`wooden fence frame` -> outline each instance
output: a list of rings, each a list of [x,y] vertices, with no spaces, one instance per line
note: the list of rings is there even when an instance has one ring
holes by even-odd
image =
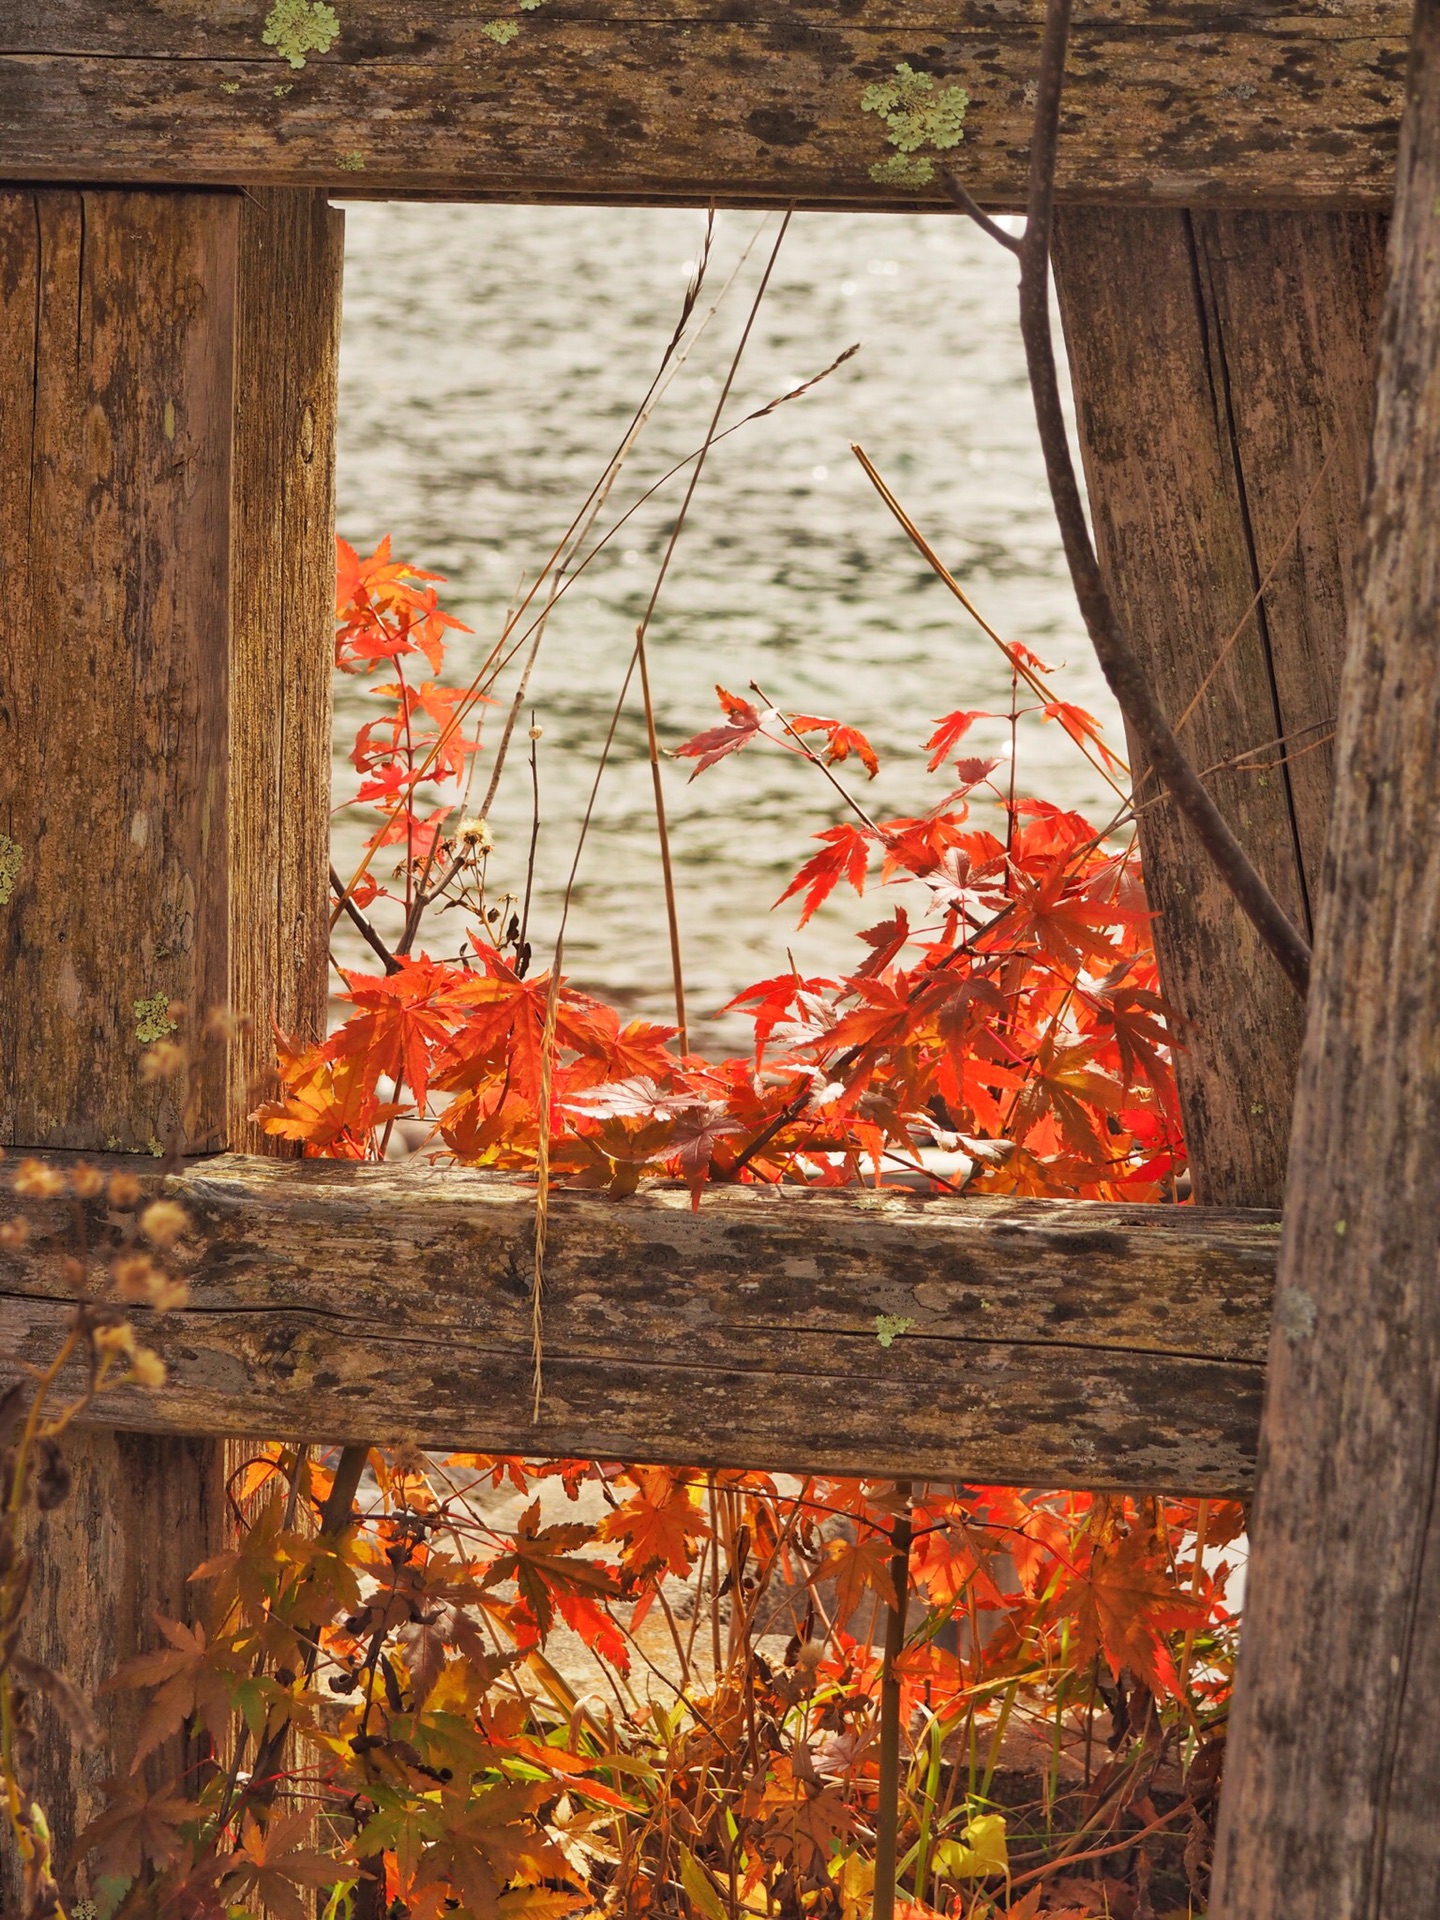
[[[696,0],[693,19],[657,31],[627,1],[557,0],[485,27],[389,0],[349,0],[338,42],[286,62],[239,6],[204,21],[132,0],[124,46],[97,0],[19,0],[0,30],[0,343],[0,535],[19,560],[0,638],[0,1139],[22,1148],[144,1151],[177,1117],[135,1071],[148,1018],[178,999],[196,1026],[217,998],[252,1018],[193,1084],[192,1138],[204,1147],[261,1148],[245,1118],[271,1012],[302,1033],[323,1017],[326,636],[340,233],[324,194],[909,208],[938,205],[927,150],[910,172],[863,95],[904,64],[968,93],[961,172],[984,205],[1019,203],[1039,11],[875,0],[859,23],[824,0]],[[1408,20],[1391,0],[1208,16],[1125,4],[1079,16],[1061,156],[1057,265],[1097,538],[1119,602],[1174,711],[1206,681],[1205,759],[1220,772],[1335,703],[1359,503]],[[697,1223],[665,1194],[610,1208],[560,1201],[552,1382],[584,1388],[585,1242],[602,1242],[633,1311],[597,1395],[536,1431],[537,1445],[633,1438],[656,1458],[819,1459],[826,1435],[762,1419],[779,1335],[852,1356],[886,1302],[914,1299],[918,1326],[887,1348],[873,1407],[852,1390],[831,1459],[896,1473],[1233,1490],[1250,1476],[1276,1219],[1223,1209],[1279,1204],[1300,1024],[1159,809],[1141,827],[1159,886],[1166,986],[1197,1037],[1181,1081],[1202,1209],[1118,1225],[1106,1211],[993,1213],[934,1201],[822,1199],[823,1235],[810,1196],[711,1195]],[[367,1354],[408,1381],[361,1403],[396,1431],[517,1442],[525,1197],[511,1187],[226,1158],[186,1169],[198,1317],[166,1329],[181,1404],[215,1434],[272,1414],[319,1438],[351,1436],[293,1330],[350,1285],[404,1294],[411,1314],[430,1312],[421,1193],[468,1246],[483,1215],[486,1250],[435,1326],[474,1345],[456,1391],[504,1376],[484,1425],[425,1424],[425,1372]],[[75,1501],[50,1521],[37,1650],[81,1649],[78,1682],[93,1689],[156,1608],[183,1611],[186,1574],[221,1528],[218,1441],[113,1429],[77,1447]],[[1242,839],[1301,919],[1319,893],[1330,771],[1325,757],[1262,792],[1235,782]],[[601,1404],[625,1370],[659,1365],[689,1310],[737,1359],[698,1421],[672,1383],[650,1442]],[[0,1329],[23,1349],[56,1323],[54,1283],[13,1253],[0,1268]],[[723,1301],[819,1248],[844,1282],[836,1305],[808,1269],[790,1275],[781,1315],[739,1324]],[[95,1805],[95,1785],[48,1732],[43,1771],[61,1842]],[[1078,1325],[1104,1418],[1054,1398],[1048,1434],[1032,1419],[1041,1386],[1075,1355]],[[289,1233],[354,1250],[324,1286],[284,1251]],[[389,1219],[408,1222],[412,1245],[385,1263],[370,1245]],[[1003,1392],[955,1392],[983,1349]],[[980,1241],[979,1279],[954,1280],[957,1244]],[[969,1332],[996,1284],[1000,1338]],[[914,1401],[921,1419],[909,1439],[879,1427]],[[168,1417],[127,1402],[118,1417],[139,1426]],[[739,1220],[747,1252],[716,1256]]]

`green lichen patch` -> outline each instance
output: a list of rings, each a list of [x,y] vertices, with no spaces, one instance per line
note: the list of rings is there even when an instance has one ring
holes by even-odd
[[[177,1023],[170,1015],[170,1000],[166,993],[159,992],[133,1002],[135,1021],[135,1040],[138,1045],[149,1046],[164,1039],[177,1030]]]
[[[903,1336],[915,1325],[914,1318],[897,1315],[890,1315],[882,1312],[875,1316],[876,1334],[877,1339],[882,1348],[888,1349],[897,1337]]]
[[[343,169],[349,171],[361,171],[365,169],[366,163],[364,154],[357,149],[340,157],[337,164]]]
[[[225,94],[233,96],[238,94],[240,90],[240,84],[238,81],[220,82],[220,91]]]
[[[7,835],[0,833],[0,905],[7,903],[12,895],[23,864],[23,851],[17,843]]]
[[[970,98],[963,86],[939,87],[934,77],[903,62],[896,67],[894,80],[868,85],[861,98],[861,112],[877,114],[887,128],[886,139],[896,151],[869,167],[870,178],[882,185],[924,185],[934,180],[934,163],[925,149],[943,153],[962,142],[965,114]]]
[[[323,0],[275,0],[262,33],[263,44],[274,48],[295,69],[304,68],[308,53],[326,53],[340,33],[339,21],[334,9]]]
[[[495,19],[484,24],[480,31],[498,45],[503,46],[507,45],[515,39],[519,32],[519,25],[511,20]]]

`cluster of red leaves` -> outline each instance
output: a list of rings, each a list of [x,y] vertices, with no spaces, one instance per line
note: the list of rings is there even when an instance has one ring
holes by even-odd
[[[925,1148],[957,1154],[965,1190],[1148,1200],[1172,1191],[1183,1161],[1167,1036],[1137,863],[1077,815],[1034,800],[1008,801],[1005,838],[971,820],[972,798],[994,772],[995,761],[955,759],[956,786],[925,816],[875,822],[862,812],[825,830],[781,898],[803,895],[802,923],[839,884],[906,886],[922,907],[900,904],[864,934],[865,956],[851,973],[831,979],[784,973],[744,989],[730,1004],[754,1020],[754,1056],[716,1062],[674,1052],[675,1029],[621,1017],[565,981],[557,986],[548,1126],[551,1176],[625,1195],[646,1175],[685,1179],[697,1200],[708,1179],[839,1184],[916,1175]],[[430,1123],[434,1147],[469,1165],[523,1171],[536,1163],[550,977],[530,974],[523,928],[483,897],[489,838],[482,821],[438,840],[448,807],[416,808],[420,788],[464,775],[466,696],[428,681],[415,693],[401,679],[373,688],[391,710],[362,728],[353,758],[366,776],[357,798],[389,807],[366,852],[394,843],[405,849],[394,877],[407,909],[437,867],[455,883],[447,902],[469,910],[471,941],[457,959],[399,956],[388,974],[345,973],[352,1015],[320,1046],[281,1049],[282,1098],[260,1109],[266,1127],[315,1153],[360,1159],[384,1154],[397,1116]],[[342,545],[336,659],[357,670],[421,651],[438,674],[449,617],[438,608],[433,579],[390,561],[388,543],[363,562]],[[877,757],[861,732],[829,718],[775,713],[720,689],[724,723],[676,749],[702,769],[762,738],[828,766],[854,756],[873,774]],[[956,712],[937,722],[925,745],[932,770],[947,765],[978,713]],[[1094,742],[1099,729],[1079,708],[1051,701],[1043,713]],[[385,891],[368,873],[359,904]],[[421,711],[437,721],[433,733],[415,730]],[[1032,678],[1045,665],[1024,654]]]
[[[896,1667],[910,1752],[902,1785],[902,1915],[1139,1914],[1166,1872],[1183,1899],[1202,1896],[1234,1630],[1214,1552],[1242,1528],[1239,1508],[979,1487],[921,1488],[576,1462],[372,1455],[377,1487],[367,1520],[335,1540],[315,1537],[328,1474],[274,1447],[239,1491],[264,1503],[236,1552],[200,1571],[211,1601],[203,1630],[166,1625],[168,1647],[131,1665],[125,1681],[153,1688],[142,1750],[189,1724],[214,1756],[150,1794],[131,1775],[88,1836],[116,1912],[204,1915],[246,1902],[298,1916],[305,1887],[329,1888],[328,1914],[593,1915],[868,1920],[872,1895],[881,1621],[895,1603],[895,1527],[910,1525],[908,1641]],[[924,816],[876,821],[854,799],[786,889],[808,920],[837,885],[904,887],[904,899],[867,931],[855,970],[831,979],[780,973],[735,996],[755,1028],[753,1053],[717,1062],[675,1051],[675,1029],[633,1020],[531,966],[515,885],[487,896],[490,836],[483,820],[444,830],[472,753],[473,694],[439,685],[446,628],[432,577],[392,561],[387,543],[365,561],[341,545],[336,659],[348,670],[392,673],[372,690],[388,707],[356,740],[360,803],[379,809],[355,906],[389,900],[411,927],[430,901],[459,910],[468,938],[456,956],[392,955],[383,973],[345,972],[349,1015],[320,1046],[281,1045],[281,1096],[260,1109],[266,1127],[328,1157],[383,1158],[396,1122],[428,1128],[428,1150],[485,1168],[531,1171],[546,1127],[551,1176],[626,1196],[645,1178],[682,1178],[700,1205],[707,1181],[948,1184],[972,1192],[1175,1200],[1184,1166],[1167,1034],[1136,859],[1076,815],[995,787],[996,760],[959,752],[980,713],[960,710],[934,722],[922,749],[948,791]],[[878,766],[867,738],[835,718],[778,712],[721,690],[722,723],[676,749],[700,771],[761,740],[832,769]],[[1048,698],[1027,711],[1060,724],[1100,766],[1123,771],[1081,709]],[[1035,1794],[1000,1797],[1018,1743]],[[578,1696],[570,1675],[586,1660],[614,1705]],[[1016,648],[1016,684],[1043,685],[1044,663]],[[1154,1853],[1160,1878],[1137,1887],[1119,1868]],[[390,846],[399,864],[379,878],[368,867]],[[436,677],[410,685],[416,652]]]
[[[197,1570],[208,1601],[201,1625],[164,1624],[165,1648],[130,1662],[118,1683],[150,1691],[132,1768],[83,1840],[113,1913],[214,1916],[261,1903],[284,1920],[302,1920],[305,1889],[325,1888],[335,1903],[382,1881],[386,1909],[421,1919],[541,1920],[541,1916],[766,1913],[864,1920],[876,1802],[876,1618],[895,1605],[893,1529],[902,1517],[914,1533],[907,1580],[916,1628],[898,1665],[904,1723],[918,1731],[905,1796],[911,1915],[1043,1911],[1037,1903],[1004,1905],[1006,1880],[1046,1878],[1067,1828],[1125,1832],[1156,1820],[1157,1779],[1189,1731],[1203,1735],[1225,1708],[1226,1572],[1197,1551],[1236,1536],[1238,1507],[932,1487],[912,1503],[887,1484],[822,1479],[787,1489],[769,1476],[458,1455],[440,1463],[375,1453],[367,1517],[335,1538],[315,1532],[331,1474],[276,1446],[249,1462],[232,1489],[253,1516],[238,1546]],[[1052,1793],[1045,1817],[993,1799],[998,1754],[1029,1718],[1055,1746],[1089,1747],[1098,1711],[1109,1743],[1082,1790]],[[580,1698],[546,1651],[564,1628],[609,1681],[614,1707]],[[188,1771],[147,1787],[141,1767],[184,1727],[202,1756]],[[927,1750],[947,1757],[944,1805],[923,1787]],[[1175,1830],[1183,1846],[1204,1823],[1192,1789]],[[673,1706],[632,1684],[663,1662]]]

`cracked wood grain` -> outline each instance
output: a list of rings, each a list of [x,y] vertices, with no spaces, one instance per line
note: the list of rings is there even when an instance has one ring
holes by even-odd
[[[270,1061],[271,1013],[303,1034],[323,1030],[334,401],[342,219],[316,194],[159,193],[31,187],[0,189],[0,538],[9,572],[0,618],[0,833],[22,856],[0,903],[0,1142],[97,1148],[166,1138],[181,1116],[174,1083],[143,1080],[141,1052],[179,1002],[189,1038],[216,1005],[246,1016],[228,1047],[213,1041],[199,1063],[188,1144],[243,1143],[255,1072]],[[89,1695],[148,1633],[155,1612],[182,1619],[194,1597],[187,1575],[222,1544],[224,1451],[217,1437],[95,1430],[66,1438],[75,1495],[41,1520],[27,1650],[64,1668]],[[101,1783],[134,1740],[142,1702],[123,1690],[97,1702],[113,1751],[79,1755],[51,1707],[38,1710],[38,1788],[64,1861],[77,1831],[102,1807]],[[0,1849],[0,1910],[14,1911],[13,1864]]]
[[[1420,0],[1383,322],[1369,498],[1342,687],[1335,804],[1317,926],[1315,982],[1299,1078],[1269,1396],[1211,1912],[1219,1920],[1430,1920],[1440,1909],[1440,1315],[1436,1228],[1440,1210],[1440,845],[1434,827],[1440,804],[1440,539],[1434,510],[1440,465],[1440,0]]]
[[[906,61],[970,92],[965,143],[954,155],[973,194],[993,207],[1023,205],[1041,5],[934,0],[690,0],[673,10],[642,0],[552,0],[539,12],[501,6],[521,31],[503,48],[484,32],[490,15],[429,0],[346,0],[338,42],[294,71],[260,40],[263,10],[235,0],[184,10],[150,0],[13,0],[0,23],[0,178],[312,186],[387,196],[885,207],[946,204],[939,188],[878,187],[868,169],[889,152],[879,120],[860,111],[862,90]],[[1198,6],[1098,0],[1076,10],[1057,178],[1061,198],[1134,204],[1386,206],[1391,195],[1409,13],[1397,0]]]
[[[530,1423],[529,1269],[534,1203],[528,1184],[475,1172],[224,1158],[193,1165],[174,1185],[195,1223],[180,1250],[193,1305],[144,1329],[172,1368],[165,1392],[106,1400],[105,1419],[150,1431],[295,1434],[326,1442],[412,1439],[431,1447],[1028,1484],[1236,1492],[1251,1481],[1278,1224],[1271,1213],[1031,1201],[712,1188],[697,1215],[683,1191],[656,1190],[622,1203],[561,1190],[552,1197],[547,1264],[546,1391],[539,1425]],[[52,1258],[34,1242],[0,1263],[0,1373],[47,1350],[67,1310]],[[913,1321],[887,1350],[875,1336],[880,1313]]]
[[[1171,722],[1193,709],[1180,737],[1230,825],[1281,905],[1308,937],[1325,849],[1347,601],[1360,524],[1384,275],[1385,216],[1379,213],[1251,212],[1070,208],[1057,214],[1054,262],[1101,571]],[[1283,1193],[1291,1102],[1303,1030],[1303,1007],[1273,990],[1274,964],[1175,810],[1145,781],[1140,743],[1129,742],[1145,805],[1137,822],[1163,986],[1182,1023],[1176,1067],[1196,1195],[1204,1204],[1278,1204]]]

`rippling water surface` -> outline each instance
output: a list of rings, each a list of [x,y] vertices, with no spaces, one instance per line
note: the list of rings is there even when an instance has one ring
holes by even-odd
[[[1058,689],[1119,728],[1080,627],[1044,487],[1016,325],[1013,262],[957,218],[798,214],[792,221],[725,415],[731,421],[817,371],[855,340],[862,351],[814,393],[745,428],[711,454],[652,627],[651,659],[661,743],[670,747],[718,719],[714,682],[742,692],[753,678],[782,707],[838,716],[870,733],[883,764],[863,803],[882,817],[923,810],[945,792],[918,749],[933,718],[955,708],[1006,707],[1009,670],[901,535],[848,450],[859,441],[995,627],[1065,666]],[[359,205],[348,208],[339,477],[339,529],[362,548],[392,532],[396,553],[449,576],[445,603],[476,630],[451,646],[456,679],[493,643],[520,580],[533,579],[618,441],[671,333],[703,232],[704,215],[681,211]],[[783,966],[787,945],[807,972],[847,965],[854,931],[889,911],[883,901],[840,894],[799,934],[791,906],[769,912],[812,834],[841,816],[839,801],[809,766],[763,747],[727,761],[688,785],[685,764],[665,764],[688,986],[699,1039],[744,1045],[745,1025],[708,1019],[736,989]],[[531,691],[540,722],[541,831],[533,930],[540,952],[553,931],[597,757],[680,495],[675,483],[633,519],[553,612]],[[624,712],[580,869],[567,938],[567,971],[582,985],[657,1018],[670,1009],[669,962],[639,695]],[[773,215],[625,469],[610,502],[617,513],[702,439],[778,224]],[[1100,816],[1107,789],[1055,726],[1032,724],[1021,732],[1020,787]],[[520,889],[532,819],[528,770],[518,753],[492,812],[492,880]],[[706,290],[718,292],[757,233],[759,216],[721,214]],[[353,680],[337,685],[336,799],[354,787],[345,751],[367,707]],[[341,815],[336,857],[353,863],[364,828]],[[1007,751],[1007,724],[978,725],[973,751]],[[430,937],[433,952],[457,946],[460,929]]]

